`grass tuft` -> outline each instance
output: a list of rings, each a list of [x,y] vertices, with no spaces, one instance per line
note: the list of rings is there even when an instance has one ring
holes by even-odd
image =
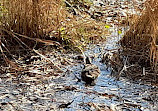
[[[156,77],[157,79],[158,67],[158,26],[158,20],[157,22],[158,16],[158,4],[157,6],[158,2],[157,0],[150,0],[145,2],[145,8],[143,11],[141,15],[134,20],[135,21],[130,28],[126,33],[120,42],[123,49],[123,55],[127,57],[130,64],[138,64],[141,66],[144,73],[142,74],[147,74],[148,75],[147,78],[150,74],[151,77],[149,78],[153,78],[154,77],[153,81],[158,81],[158,79],[155,80]],[[154,74],[156,76],[153,76],[153,72]],[[146,70],[146,73],[145,72]]]
[[[3,56],[1,56],[6,62],[10,59],[5,59],[11,56],[12,59],[13,57],[12,52],[17,53],[21,52],[22,48],[24,50],[23,52],[33,51],[36,48],[41,47],[41,43],[45,45],[57,45],[57,47],[63,46],[64,47],[71,48],[77,50],[83,50],[89,42],[90,43],[95,43],[102,39],[102,40],[105,39],[106,29],[104,28],[104,24],[93,19],[75,16],[74,15],[67,12],[65,1],[61,0],[1,0],[0,3],[0,52],[1,52]],[[85,6],[89,6],[93,4],[88,0],[79,0],[78,4],[79,3],[81,3],[81,7]]]

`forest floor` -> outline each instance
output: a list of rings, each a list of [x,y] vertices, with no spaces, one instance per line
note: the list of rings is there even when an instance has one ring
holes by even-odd
[[[134,111],[157,111],[158,107],[157,105],[158,103],[158,87],[154,86],[146,85],[139,81],[135,82],[122,78],[119,80],[115,80],[115,78],[110,76],[111,72],[106,65],[100,62],[104,53],[117,50],[119,46],[117,43],[122,36],[128,28],[128,24],[132,19],[135,15],[139,15],[143,7],[143,0],[136,0],[134,4],[132,0],[108,0],[106,1],[98,0],[93,2],[93,5],[89,9],[85,9],[78,11],[79,16],[81,11],[86,12],[90,17],[103,22],[107,24],[105,26],[109,32],[109,35],[107,35],[107,41],[101,42],[97,44],[89,44],[86,49],[88,49],[83,53],[93,59],[92,63],[96,65],[100,68],[101,72],[99,77],[96,82],[96,86],[86,86],[84,82],[80,82],[76,77],[80,78],[80,74],[82,70],[83,66],[83,59],[81,54],[74,52],[70,50],[66,50],[56,49],[51,47],[47,47],[36,50],[36,54],[32,53],[23,57],[19,57],[17,62],[22,65],[25,70],[16,72],[14,70],[0,75],[0,110],[9,111],[76,111]],[[7,71],[10,67],[3,67],[3,69]]]

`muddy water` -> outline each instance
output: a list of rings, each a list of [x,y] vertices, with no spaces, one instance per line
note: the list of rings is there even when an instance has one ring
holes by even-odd
[[[83,67],[83,65],[81,64],[77,64],[68,68],[72,70],[68,73],[63,78],[59,78],[56,80],[52,80],[53,87],[57,90],[54,95],[54,97],[53,97],[56,101],[57,106],[63,103],[67,103],[72,102],[67,108],[60,108],[57,110],[70,111],[107,111],[111,109],[115,111],[158,111],[158,88],[153,86],[148,85],[144,85],[139,81],[134,82],[136,83],[130,82],[124,78],[122,78],[118,81],[114,78],[110,76],[111,70],[106,68],[106,65],[101,63],[100,60],[101,60],[100,55],[104,52],[106,52],[106,49],[115,49],[119,46],[116,43],[120,38],[122,36],[117,34],[117,29],[113,28],[114,32],[109,38],[108,36],[106,43],[101,45],[90,46],[89,50],[85,51],[85,55],[89,56],[90,57],[94,56],[93,63],[94,64],[95,64],[99,67],[101,71],[100,75],[96,81],[96,85],[92,86],[85,86],[85,82],[78,82],[75,76],[73,75],[75,75],[80,78],[80,74]],[[69,90],[59,90],[61,89],[66,86],[72,87],[73,91]]]

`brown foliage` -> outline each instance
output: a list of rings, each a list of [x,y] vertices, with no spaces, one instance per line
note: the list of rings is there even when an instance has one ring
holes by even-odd
[[[18,50],[18,54],[22,50],[28,53],[30,51],[34,52],[37,54],[32,48],[38,47],[38,43],[44,43],[44,45],[55,45],[58,47],[65,45],[69,47],[70,48],[75,47],[80,50],[82,50],[84,46],[88,43],[99,42],[100,39],[104,39],[106,31],[105,30],[104,24],[96,22],[96,21],[89,18],[77,17],[75,17],[66,11],[66,9],[65,5],[62,0],[1,0],[0,3],[0,52],[4,55],[0,57],[2,57],[4,61],[10,55],[12,59],[12,52],[17,53]]]
[[[1,21],[0,21],[6,29],[11,30],[14,32],[21,34],[26,35],[30,37],[36,37],[38,38],[43,37],[44,34],[46,34],[46,30],[49,28],[55,28],[51,30],[53,30],[57,29],[60,25],[61,21],[62,21],[65,19],[66,13],[65,13],[60,0],[8,0],[2,0],[2,5],[5,10],[7,10],[4,12],[3,10],[3,16],[1,17]]]
[[[146,9],[143,11],[141,16],[137,19],[135,21],[134,25],[131,26],[130,29],[125,35],[121,41],[121,45],[123,46],[123,51],[124,49],[125,53],[131,57],[131,61],[140,63],[141,65],[143,60],[145,63],[150,62],[150,64],[151,66],[156,68],[158,60],[157,47],[157,42],[158,36],[157,31],[158,21],[157,23],[158,15],[158,6],[154,4],[158,3],[158,1],[154,0],[149,0],[151,1],[146,2]]]
[[[158,23],[157,18],[158,20],[158,1],[156,0],[147,0],[145,4],[145,8],[140,16],[140,17],[137,18],[130,28],[126,33],[120,42],[123,50],[122,52],[123,56],[127,57],[130,64],[139,64],[141,67],[140,71],[134,72],[134,68],[132,71],[132,77],[135,78],[140,79],[140,78],[146,81],[151,81],[155,83],[157,83],[158,81],[157,77],[158,69],[158,28],[157,30]],[[128,76],[130,75],[130,71],[128,70]]]

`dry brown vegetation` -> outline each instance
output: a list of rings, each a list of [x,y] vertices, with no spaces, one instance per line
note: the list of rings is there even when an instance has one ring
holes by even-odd
[[[1,0],[0,3],[0,49],[2,54],[1,58],[4,60],[5,57],[5,62],[9,61],[8,58],[7,60],[8,56],[12,55],[12,52],[16,53],[23,52],[20,50],[25,50],[26,52],[30,51],[34,51],[31,49],[41,46],[41,43],[45,45],[56,45],[57,47],[62,46],[63,48],[63,45],[70,48],[74,47],[75,51],[76,49],[83,50],[87,43],[89,43],[95,41],[95,42],[100,39],[105,39],[104,36],[105,32],[104,24],[96,22],[96,21],[89,18],[79,17],[75,17],[74,15],[67,12],[64,1],[60,0]],[[82,2],[87,4],[88,2],[84,1],[86,2]]]
[[[44,0],[46,1],[40,0],[9,0],[11,1],[6,0],[2,0],[1,7],[2,12],[1,21],[1,25],[2,23],[4,28],[8,30],[12,30],[14,32],[21,34],[26,35],[30,37],[42,38],[47,32],[45,31],[49,28],[54,28],[51,30],[57,30],[60,26],[62,21],[65,19],[66,13],[65,13],[60,0]]]
[[[127,73],[129,72],[129,76],[131,72],[132,74],[131,76],[134,78],[140,79],[140,77],[146,81],[154,81],[154,83],[158,83],[158,74],[157,76],[158,70],[158,46],[157,48],[158,40],[158,28],[157,30],[158,23],[157,18],[158,20],[158,4],[157,6],[158,1],[156,0],[150,0],[145,3],[145,9],[142,13],[141,16],[136,19],[135,20],[134,25],[130,26],[130,29],[125,35],[121,41],[122,50],[123,56],[125,56],[130,64],[139,64],[141,67],[131,71],[128,70]]]

